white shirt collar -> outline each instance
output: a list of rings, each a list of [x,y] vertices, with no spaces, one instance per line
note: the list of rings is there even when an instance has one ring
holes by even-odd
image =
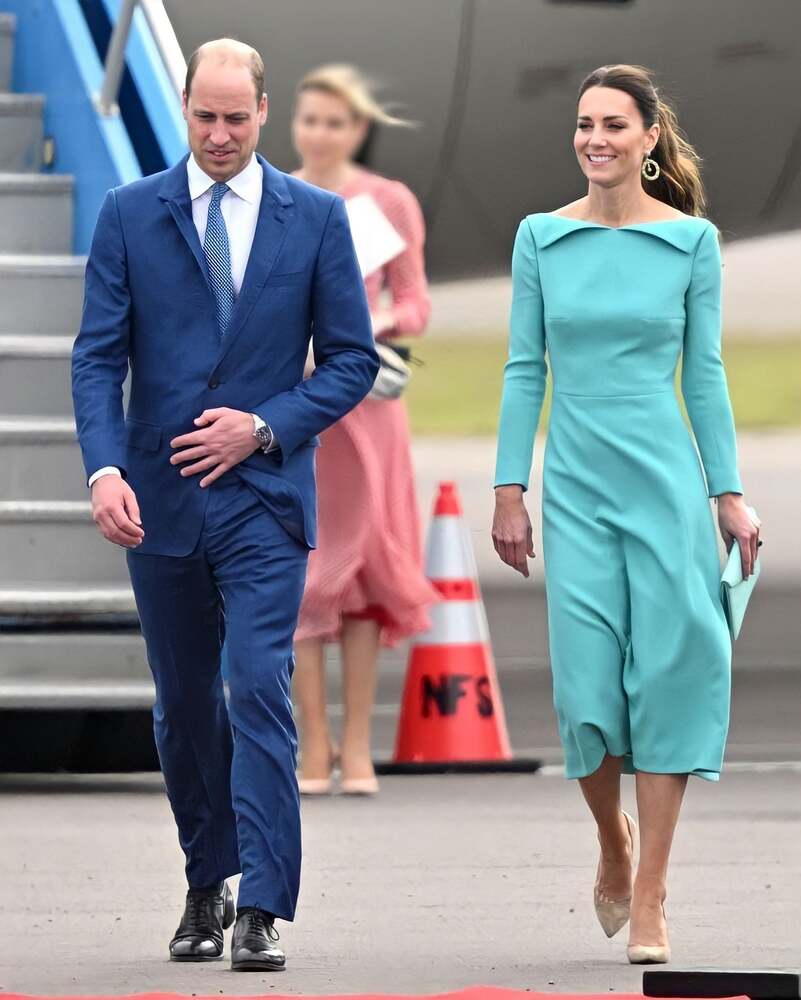
[[[260,199],[262,188],[262,170],[254,152],[246,166],[236,175],[226,182],[232,192],[250,204],[256,204]],[[215,181],[205,173],[191,154],[187,161],[187,171],[190,197],[193,201],[205,193],[214,185]]]

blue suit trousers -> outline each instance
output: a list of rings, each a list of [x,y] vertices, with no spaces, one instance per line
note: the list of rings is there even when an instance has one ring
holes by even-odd
[[[212,484],[200,541],[190,556],[175,557],[128,552],[128,564],[156,690],[154,730],[161,765],[186,862],[186,874],[190,887],[208,886],[241,871],[238,905],[258,907],[287,920],[293,920],[299,887],[301,856],[300,806],[296,777],[297,738],[289,686],[294,665],[292,642],[305,581],[308,549],[284,528],[233,470]],[[220,666],[223,638],[227,649],[229,697],[227,706]]]

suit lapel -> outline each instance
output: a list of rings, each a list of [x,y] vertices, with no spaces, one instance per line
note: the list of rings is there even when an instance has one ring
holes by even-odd
[[[259,156],[258,160],[263,170],[263,187],[258,219],[253,241],[241,289],[227,330],[222,341],[218,364],[227,353],[236,336],[240,333],[252,309],[262,292],[282,249],[294,218],[294,204],[282,174]]]
[[[193,220],[186,167],[188,156],[166,172],[164,182],[159,193],[160,198],[166,202],[169,210],[180,232],[196,260],[212,298],[215,302],[209,276],[207,259],[199,240],[198,234]]]

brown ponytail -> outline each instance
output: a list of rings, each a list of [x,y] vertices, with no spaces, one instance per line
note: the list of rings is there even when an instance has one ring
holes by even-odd
[[[703,215],[706,207],[706,198],[700,169],[701,159],[680,129],[675,111],[669,103],[658,95],[650,71],[640,66],[624,64],[601,66],[586,77],[579,90],[579,98],[591,87],[599,86],[621,90],[629,94],[638,106],[646,129],[657,123],[660,128],[659,140],[650,155],[659,165],[661,171],[658,180],[645,182],[649,193],[682,212],[696,216]]]

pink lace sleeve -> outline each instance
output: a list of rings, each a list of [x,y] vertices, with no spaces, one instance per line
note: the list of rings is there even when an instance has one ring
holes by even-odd
[[[392,335],[420,335],[426,328],[431,308],[425,271],[423,248],[425,239],[425,225],[420,207],[413,193],[405,185],[393,181],[382,202],[382,207],[389,220],[407,244],[405,250],[385,266],[384,273],[386,284],[390,291],[395,324]]]

